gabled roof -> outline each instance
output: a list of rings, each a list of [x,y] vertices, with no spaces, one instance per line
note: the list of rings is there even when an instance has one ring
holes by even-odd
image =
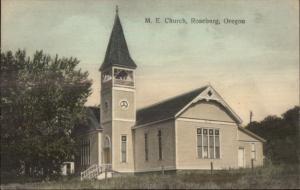
[[[74,133],[77,135],[81,135],[86,133],[90,131],[101,130],[102,130],[100,123],[100,108],[98,107],[85,107],[86,120],[82,121],[76,125],[74,129]]]
[[[237,124],[241,124],[243,122],[240,118],[229,106],[217,92],[209,85],[203,87],[186,93],[166,100],[139,110],[137,111],[136,116],[136,126],[139,126],[145,124],[164,120],[178,117],[193,104],[204,100],[213,102],[217,102],[220,106],[221,105]]]
[[[195,98],[203,91],[208,87],[206,86],[203,87],[169,99],[163,101],[147,107],[141,109],[137,111],[136,116],[136,125],[140,125],[151,122],[165,119],[174,117],[176,113],[177,113],[182,109],[190,102]]]
[[[198,102],[202,100],[210,101],[211,102],[215,102],[219,104],[232,118],[237,124],[241,124],[242,122],[241,118],[237,115],[234,111],[225,101],[214,88],[210,85],[208,85],[206,89],[194,99],[175,115],[177,117],[180,115],[193,104]]]
[[[119,16],[118,17],[118,13],[116,10],[116,14],[113,28],[111,34],[110,38],[106,52],[104,61],[100,68],[100,71],[112,66],[118,66],[122,67],[135,69],[137,67],[130,55],[124,35],[122,27]]]
[[[100,108],[98,107],[87,107],[86,110],[87,118],[89,126],[93,126],[94,128],[99,129],[101,127],[100,124]]]
[[[252,137],[260,141],[265,142],[267,141],[263,138],[257,135],[245,128],[240,126],[238,126],[238,129],[242,131]]]

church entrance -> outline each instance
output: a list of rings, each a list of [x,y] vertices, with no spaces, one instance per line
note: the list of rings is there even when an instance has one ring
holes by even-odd
[[[104,148],[104,164],[111,164],[111,153],[110,148]]]
[[[109,136],[105,136],[103,151],[103,163],[106,164],[111,164],[111,142]]]

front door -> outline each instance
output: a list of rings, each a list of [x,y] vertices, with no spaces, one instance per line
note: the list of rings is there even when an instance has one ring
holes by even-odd
[[[244,148],[239,148],[238,151],[238,167],[245,167],[244,158]]]
[[[109,136],[106,136],[104,141],[103,154],[104,152],[103,158],[104,164],[111,164],[111,142]]]
[[[107,164],[111,164],[111,155],[110,148],[104,148],[104,163]]]

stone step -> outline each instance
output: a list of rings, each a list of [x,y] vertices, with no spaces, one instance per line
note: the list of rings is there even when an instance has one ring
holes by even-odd
[[[111,178],[113,174],[113,172],[105,172],[107,173],[103,172],[101,174],[97,176],[97,177],[98,180],[102,180],[106,178]]]

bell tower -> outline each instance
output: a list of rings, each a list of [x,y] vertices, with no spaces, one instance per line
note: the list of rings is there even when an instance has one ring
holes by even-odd
[[[118,12],[118,7],[116,7],[116,13],[113,27],[106,52],[104,60],[100,68],[101,76],[101,125],[103,129],[102,144],[102,148],[103,154],[102,163],[107,164],[112,164],[112,169],[119,172],[134,172],[133,147],[133,140],[131,128],[134,126],[136,119],[135,90],[135,73],[136,65],[130,55],[124,35]]]

